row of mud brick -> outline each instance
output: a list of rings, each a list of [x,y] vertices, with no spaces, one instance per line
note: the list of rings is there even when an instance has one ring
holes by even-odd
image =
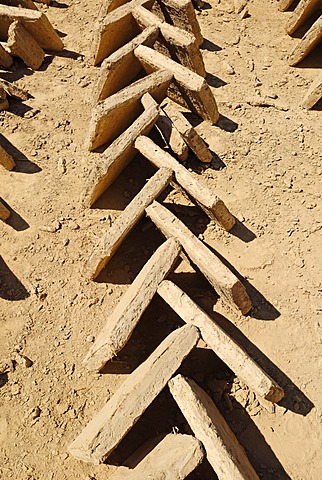
[[[322,38],[322,0],[300,0],[289,19],[286,28],[288,34],[291,35],[304,28],[306,33],[299,41],[297,46],[291,54],[289,58],[291,66],[296,66],[303,60],[317,47],[321,44]],[[308,90],[303,102],[304,108],[311,109],[322,97],[322,72],[317,77]],[[285,11],[292,7],[296,0],[279,0],[278,6],[280,10]]]
[[[38,70],[41,66],[45,58],[45,51],[61,51],[63,48],[63,43],[58,34],[54,29],[45,14],[39,11],[32,0],[1,0],[0,5],[0,66],[7,68],[11,67],[13,63],[13,57],[18,57],[24,62],[26,66],[34,70]],[[49,4],[50,0],[42,1],[38,2]]]
[[[157,438],[126,467],[119,466],[112,476],[113,480],[150,478],[176,480],[185,479],[206,457],[220,480],[254,480],[259,478],[239,443],[213,401],[196,382],[177,373],[183,361],[202,339],[229,368],[265,402],[279,402],[284,396],[283,390],[236,341],[232,338],[178,286],[167,278],[180,257],[190,262],[230,307],[245,315],[251,310],[252,304],[243,282],[159,200],[160,194],[170,186],[180,191],[228,232],[234,227],[235,219],[222,200],[184,165],[191,152],[203,163],[212,161],[212,152],[183,114],[189,110],[211,124],[215,124],[219,117],[216,101],[205,79],[205,70],[200,49],[203,39],[191,0],[122,0],[110,0],[102,6],[96,27],[93,57],[94,65],[100,65],[98,79],[93,95],[94,103],[86,144],[89,150],[97,152],[97,162],[89,176],[83,197],[84,206],[91,207],[111,185],[138,153],[154,166],[156,171],[94,247],[84,271],[86,278],[95,280],[140,219],[147,215],[166,239],[150,258],[129,287],[107,320],[83,361],[89,371],[98,372],[123,349],[154,296],[159,295],[186,324],[171,333],[138,368],[131,373],[102,409],[89,423],[69,447],[70,453],[83,461],[98,464],[106,461],[162,390],[167,386],[195,436],[170,433],[163,438]],[[157,129],[167,147],[167,151],[156,141],[153,133]]]
[[[23,101],[28,99],[29,93],[13,84],[4,80],[0,79],[0,111],[8,109],[9,107],[8,97],[12,97]],[[16,164],[14,159],[0,143],[0,169],[3,168],[10,171],[16,168]],[[9,209],[0,198],[0,220],[5,221],[9,218],[11,213]]]
[[[0,5],[0,68],[9,69],[13,66],[13,57],[19,57],[30,68],[35,70],[39,69],[43,62],[45,57],[44,50],[59,51],[63,50],[63,44],[58,34],[54,29],[45,14],[40,12],[32,0],[1,0]],[[19,100],[24,101],[30,97],[29,92],[18,87],[14,84],[0,78],[0,111],[6,110],[10,108],[8,98],[12,97]],[[0,144],[0,165],[7,170],[11,170],[15,169],[15,162],[11,155],[5,150],[4,146]],[[0,200],[0,219],[4,221],[8,219],[10,215],[10,210]],[[51,0],[39,0],[39,3],[51,4]]]
[[[0,145],[0,165],[9,171],[15,168],[15,162],[11,155]],[[4,221],[5,221],[9,218],[10,214],[10,210],[6,207],[2,201],[0,199],[0,219]]]

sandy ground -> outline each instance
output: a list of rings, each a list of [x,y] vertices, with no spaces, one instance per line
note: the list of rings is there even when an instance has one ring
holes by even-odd
[[[0,194],[13,210],[10,222],[0,224],[1,265],[0,286],[0,456],[0,478],[22,480],[104,479],[145,440],[168,431],[188,432],[188,426],[166,390],[159,396],[110,459],[110,465],[91,466],[68,456],[67,446],[130,373],[168,333],[183,323],[156,297],[124,350],[100,376],[84,370],[82,360],[114,305],[163,238],[144,219],[121,248],[97,283],[87,281],[81,272],[92,247],[151,174],[151,169],[143,159],[137,158],[92,210],[82,208],[81,195],[91,166],[100,161],[99,154],[86,152],[84,145],[91,110],[92,94],[98,71],[91,64],[91,49],[94,24],[101,1],[67,1],[49,8],[42,6],[55,27],[64,34],[66,50],[55,57],[48,55],[41,71],[33,72],[17,62],[13,69],[0,75],[29,89],[34,97],[23,103],[12,100],[9,111],[0,113],[1,132],[14,147],[17,171],[0,171]],[[285,24],[291,12],[278,12],[276,1],[249,0],[249,16],[243,20],[235,14],[231,0],[207,3],[198,16],[205,39],[203,53],[209,81],[218,102],[221,118],[214,128],[190,118],[217,156],[211,166],[199,174],[223,199],[240,222],[231,234],[223,233],[197,209],[183,201],[179,193],[171,192],[166,201],[183,205],[174,209],[181,219],[243,277],[255,307],[248,317],[241,317],[219,301],[205,280],[182,262],[173,276],[201,305],[217,319],[284,388],[287,396],[275,409],[268,409],[202,344],[182,366],[182,371],[192,376],[211,394],[247,453],[259,476],[264,479],[320,480],[321,476],[322,413],[321,226],[321,106],[309,112],[299,107],[304,94],[321,67],[321,46],[299,68],[290,68],[286,58],[299,40],[285,35]],[[206,464],[188,478],[216,478]],[[30,367],[21,354],[33,361]]]

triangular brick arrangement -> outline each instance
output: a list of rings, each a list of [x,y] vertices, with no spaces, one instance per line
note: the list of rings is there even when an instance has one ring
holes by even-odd
[[[81,460],[97,464],[105,461],[167,384],[196,437],[167,435],[134,469],[119,467],[112,478],[119,479],[159,478],[160,467],[176,480],[185,478],[202,461],[204,453],[220,479],[259,480],[242,448],[212,401],[193,381],[179,376],[172,378],[186,357],[201,338],[259,397],[271,402],[279,402],[285,393],[264,370],[211,318],[184,292],[167,278],[181,255],[188,260],[228,305],[245,315],[251,310],[252,304],[243,284],[228,267],[167,208],[159,200],[160,195],[170,184],[181,191],[224,229],[230,232],[236,220],[220,198],[183,165],[190,150],[203,164],[212,161],[212,154],[204,141],[183,115],[180,106],[187,108],[212,124],[217,122],[219,115],[215,99],[204,77],[205,73],[199,46],[203,42],[191,0],[142,0],[138,1],[110,0],[101,9],[95,36],[94,64],[101,64],[99,78],[93,96],[95,100],[87,141],[88,150],[100,149],[96,168],[90,173],[83,197],[84,206],[91,207],[139,152],[147,159],[157,170],[95,246],[83,270],[86,277],[94,280],[108,263],[128,234],[145,214],[166,239],[144,266],[110,315],[84,360],[84,364],[89,371],[100,371],[127,343],[153,297],[157,294],[173,309],[186,325],[172,332],[156,349],[125,381],[101,410],[70,445],[69,452]],[[172,153],[166,152],[148,136],[153,128],[159,131]],[[183,400],[181,390],[185,391]]]
[[[322,41],[322,0],[300,0],[289,19],[286,28],[288,34],[292,34],[305,24],[305,22],[311,19],[314,15],[318,17],[300,40],[295,48],[289,57],[289,62],[290,66],[295,66],[307,57]],[[319,76],[312,84],[307,93],[302,104],[305,109],[310,109],[322,98],[321,89],[321,80]],[[295,0],[279,0],[279,9],[284,11],[291,7]]]
[[[0,65],[6,68],[10,68],[13,62],[13,57],[18,57],[22,59],[26,66],[34,70],[38,70],[41,66],[45,58],[45,50],[55,51],[59,51],[63,50],[63,43],[59,36],[52,26],[45,14],[40,12],[32,0],[14,0],[7,5],[0,5],[0,40],[6,43],[0,47]],[[50,4],[50,1],[39,2],[42,3]]]

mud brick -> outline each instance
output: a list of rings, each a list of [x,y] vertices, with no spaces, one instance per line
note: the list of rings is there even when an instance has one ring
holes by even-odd
[[[133,0],[120,6],[106,15],[106,16],[99,17],[95,29],[94,45],[95,47],[94,64],[96,65],[130,41],[140,33],[140,28],[132,15],[132,11],[136,6],[143,5],[148,8],[152,7],[154,0]]]
[[[149,92],[159,103],[164,99],[173,76],[166,70],[160,70],[145,77],[118,92],[101,102],[94,108],[90,122],[88,139],[87,143],[89,150],[93,150],[113,140],[126,130],[142,112],[143,108],[140,101],[143,94]]]
[[[207,146],[205,142],[196,131],[181,112],[175,103],[170,101],[167,98],[163,103],[162,108],[165,113],[169,117],[188,145],[194,153],[199,160],[204,163],[209,163],[213,160],[213,155]]]
[[[155,51],[148,47],[141,45],[135,49],[135,54],[142,64],[147,73],[155,72],[160,69],[166,69],[173,74],[174,82],[175,92],[169,90],[168,95],[176,102],[188,108],[213,125],[219,120],[219,115],[217,105],[209,86],[204,78],[160,53]]]
[[[95,417],[89,423],[82,432],[69,447],[69,452],[79,459],[97,464],[104,462],[110,454],[139,419],[144,412],[166,385],[169,380],[199,340],[199,333],[195,326],[187,325],[170,334],[157,348],[122,384],[113,396]]]
[[[278,0],[278,9],[281,11],[286,11],[294,2],[294,0]]]
[[[117,8],[127,3],[128,3],[129,0],[105,0],[102,5],[101,7],[100,14],[101,17],[106,15]]]
[[[3,111],[8,109],[9,107],[9,103],[7,99],[5,98],[6,99],[1,99],[0,102],[0,111]]]
[[[169,381],[169,387],[171,393],[195,435],[202,443],[206,451],[206,455],[207,459],[213,468],[219,480],[259,480],[259,478],[249,461],[245,452],[223,417],[212,400],[203,389],[198,386],[193,380],[186,378],[181,375],[178,375]]]
[[[10,212],[0,200],[0,219],[4,221],[5,221],[9,218],[10,214]]]
[[[188,157],[189,151],[188,147],[183,138],[168,116],[160,109],[160,115],[156,123],[158,129],[166,144],[170,147],[177,158],[180,162],[184,162]],[[151,95],[148,93],[142,96],[141,102],[145,109],[157,104]]]
[[[144,136],[139,136],[135,142],[135,146],[141,154],[145,156],[149,161],[159,168],[163,167],[171,169],[174,171],[176,181],[188,194],[205,212],[210,218],[220,224],[225,229],[229,231],[235,223],[235,220],[221,199],[212,192],[200,179],[195,176],[179,163],[168,153],[163,150],[149,138]]]
[[[133,469],[121,467],[117,470],[115,474],[110,477],[110,480],[141,480],[148,477],[154,480],[165,480],[165,472],[167,472],[166,476],[167,480],[183,480],[201,463],[204,456],[204,451],[201,443],[194,437],[190,435],[172,434],[168,434],[152,451],[148,453],[144,459]]]
[[[284,394],[283,389],[276,384],[267,373],[262,370],[258,365],[236,341],[231,337],[210,317],[185,293],[179,287],[169,280],[164,280],[160,285],[157,292],[170,307],[188,324],[192,324],[199,328],[202,338],[221,360],[250,388],[259,396],[271,402],[278,402],[283,398]]]
[[[190,33],[168,24],[164,22],[156,15],[143,7],[136,7],[133,11],[133,16],[141,28],[146,28],[154,25],[159,27],[160,31],[160,41],[163,44],[173,60],[177,61],[182,65],[188,68],[203,77],[205,77],[206,73],[204,64],[201,52],[194,36]]]
[[[299,43],[290,56],[289,61],[290,65],[293,66],[297,65],[299,62],[303,60],[306,56],[310,54],[313,49],[322,41],[322,14],[319,18],[306,33],[303,38],[299,42]]]
[[[60,38],[52,26],[45,14],[42,13],[36,10],[25,9],[14,7],[0,5],[0,40],[5,40],[6,42],[9,28],[12,22],[17,21],[23,24],[23,25],[32,37],[36,40],[40,47],[46,50],[54,50],[59,51],[63,50],[64,46]]]
[[[0,66],[7,68],[8,68],[12,65],[13,61],[13,60],[10,54],[5,50],[1,44],[0,45]]]
[[[0,3],[10,6],[12,6],[30,9],[37,10],[37,8],[33,1],[31,0],[5,0]]]
[[[166,238],[173,237],[178,239],[187,255],[192,262],[206,278],[220,296],[232,307],[241,311],[242,315],[247,313],[251,310],[252,305],[244,286],[240,281],[209,248],[205,245],[176,217],[167,209],[157,202],[155,200],[146,210],[147,215],[162,233]]]
[[[159,247],[146,264],[125,293],[107,321],[87,355],[83,362],[88,369],[94,371],[98,371],[122,349],[129,340],[138,322],[154,296],[161,281],[166,277],[173,267],[180,253],[181,249],[180,245],[175,239],[171,238]]]
[[[8,170],[12,170],[15,166],[15,163],[12,157],[8,154],[4,148],[0,145],[0,164],[5,168]]]
[[[318,9],[322,8],[322,0],[300,0],[294,11],[288,21],[287,26],[287,33],[291,35],[307,20],[309,19],[311,15],[315,13]]]
[[[168,185],[172,177],[172,170],[161,168],[146,184],[114,222],[112,226],[103,236],[94,248],[92,253],[86,265],[87,277],[95,279],[115,253],[126,237],[142,217],[145,212],[145,208],[152,203]]]
[[[307,109],[311,109],[322,97],[322,75],[319,75],[318,77],[312,84],[308,90],[303,102],[303,107]]]
[[[157,0],[158,6],[167,22],[185,31],[190,32],[194,35],[199,46],[203,43],[203,37],[201,33],[200,26],[198,22],[193,4],[191,0]]]
[[[19,22],[15,21],[10,25],[8,33],[8,39],[7,44],[10,50],[10,52],[13,56],[17,56],[21,58],[27,66],[35,70],[39,69],[43,62],[45,57],[45,53],[32,36],[28,32],[23,25]]]
[[[134,147],[134,143],[137,137],[141,134],[148,134],[153,127],[159,115],[159,109],[155,106],[145,111],[134,121],[132,125],[119,136],[106,150],[100,157],[99,164],[91,171],[83,197],[83,202],[85,206],[92,206],[94,203],[114,181],[134,157],[138,151]]]
[[[98,82],[95,91],[97,91],[96,103],[99,101],[103,100],[127,86],[136,79],[136,78],[142,70],[142,66],[135,56],[134,53],[135,48],[140,45],[153,46],[159,34],[159,30],[158,27],[152,26],[147,28],[138,35],[132,40],[119,49],[103,61],[100,70]]]

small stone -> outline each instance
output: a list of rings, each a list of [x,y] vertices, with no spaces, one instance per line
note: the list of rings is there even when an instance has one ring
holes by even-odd
[[[225,72],[229,75],[234,75],[235,73],[235,71],[233,67],[228,63],[227,62],[224,66],[224,68]]]
[[[266,399],[258,397],[259,402],[262,407],[265,408],[265,409],[268,413],[273,414],[275,413],[275,404],[271,402],[266,400]]]
[[[269,92],[267,95],[267,97],[274,99],[277,99],[278,97],[278,95],[274,92]]]
[[[51,233],[56,233],[61,227],[61,223],[57,220],[53,222],[52,225],[46,226],[41,226],[40,225],[39,230]]]
[[[41,413],[41,411],[39,407],[37,406],[31,411],[31,415],[30,415],[32,419],[35,419],[39,417]]]
[[[58,161],[58,168],[61,174],[62,172],[62,174],[66,173],[66,160],[62,158],[61,157]]]
[[[17,353],[16,358],[17,363],[21,364],[22,365],[27,368],[29,368],[33,365],[33,361],[31,360],[27,357],[19,353]]]
[[[76,222],[72,220],[72,221],[69,222],[68,227],[72,230],[78,230],[80,227]]]
[[[236,401],[243,406],[245,406],[248,399],[248,392],[244,390],[240,389],[240,391],[239,389],[237,394],[236,392],[235,399]]]
[[[20,393],[20,386],[17,384],[13,384],[11,387],[11,394],[14,395],[19,395]]]
[[[249,412],[250,416],[255,416],[260,413],[262,409],[260,405],[259,405],[255,407],[250,409],[248,412]]]
[[[64,414],[69,410],[70,406],[67,402],[63,401],[64,402],[59,402],[56,407],[59,414]]]
[[[88,335],[86,338],[86,342],[91,343],[93,343],[95,341],[95,337],[92,335]]]
[[[252,405],[255,401],[256,399],[255,394],[252,390],[251,392],[250,390],[248,399],[249,405]]]

